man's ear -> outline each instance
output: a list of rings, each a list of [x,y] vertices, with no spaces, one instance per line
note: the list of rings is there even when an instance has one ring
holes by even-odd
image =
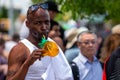
[[[26,20],[26,27],[30,28],[29,27],[29,22],[30,21]]]

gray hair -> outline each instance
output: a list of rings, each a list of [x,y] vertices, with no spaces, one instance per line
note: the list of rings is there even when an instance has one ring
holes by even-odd
[[[97,41],[97,36],[94,32],[90,31],[84,31],[80,33],[79,33],[77,37],[77,42],[80,42],[81,40],[81,35],[86,34],[93,34],[95,37]]]

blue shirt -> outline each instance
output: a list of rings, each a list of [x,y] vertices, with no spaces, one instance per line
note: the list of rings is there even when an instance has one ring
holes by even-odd
[[[102,68],[98,59],[94,56],[94,58],[93,62],[91,62],[84,56],[80,53],[79,54],[73,61],[77,64],[77,65],[79,69],[80,79],[81,80],[102,80]]]
[[[73,59],[78,56],[78,55],[80,51],[81,50],[77,47],[73,47],[75,48],[67,49],[65,52],[65,56],[70,64],[70,61],[71,63]]]

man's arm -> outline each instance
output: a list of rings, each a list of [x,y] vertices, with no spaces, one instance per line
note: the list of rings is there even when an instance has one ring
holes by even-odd
[[[10,53],[8,60],[8,69],[7,80],[24,80],[30,65],[32,65],[36,60],[41,58],[42,55],[40,54],[44,51],[42,49],[34,50],[30,55],[30,53],[27,47],[21,43],[18,44],[18,45],[14,47]]]
[[[26,58],[27,60],[27,52],[25,47],[20,44],[16,46],[12,49],[12,50],[9,55],[8,62],[8,69],[7,80],[24,80],[25,77],[28,70],[29,66],[27,63]]]

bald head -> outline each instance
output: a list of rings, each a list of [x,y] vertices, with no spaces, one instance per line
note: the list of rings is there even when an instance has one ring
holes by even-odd
[[[27,12],[27,19],[29,20],[30,18],[30,21],[33,16],[34,18],[34,15],[40,15],[38,16],[42,15],[40,16],[48,15],[49,17],[49,14],[47,8],[48,10],[48,5],[44,3],[39,3],[41,4],[35,4],[29,7],[29,8]]]
[[[37,10],[32,12],[28,10],[27,17],[28,20],[35,19],[33,18],[39,17],[43,17],[47,16],[49,19],[49,14],[47,10],[41,8],[37,9]]]

